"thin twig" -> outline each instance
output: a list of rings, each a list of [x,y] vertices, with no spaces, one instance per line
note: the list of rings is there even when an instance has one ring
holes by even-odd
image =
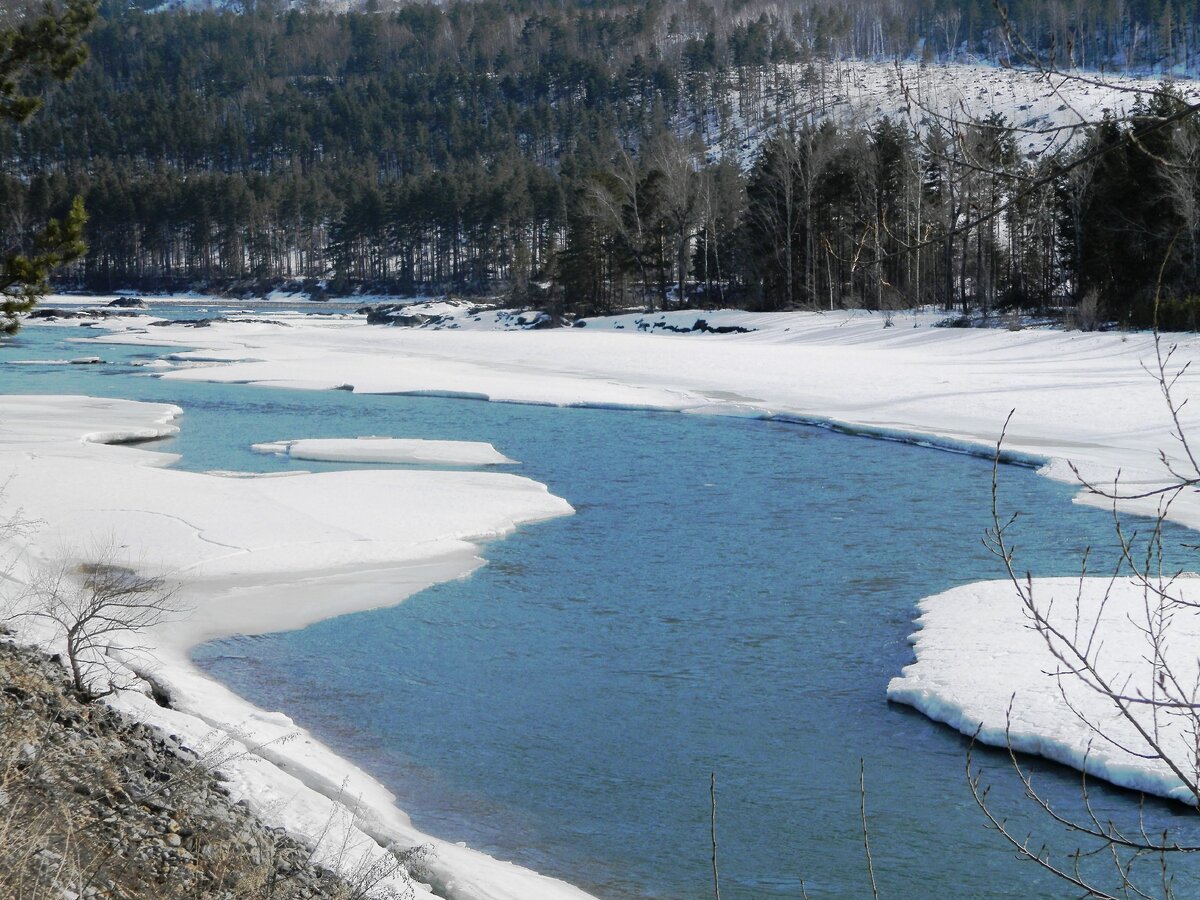
[[[716,810],[715,771],[710,776],[710,823],[711,857],[713,880],[713,887],[715,900],[720,900],[719,877],[717,857]]]
[[[865,760],[860,757],[860,809],[864,850],[866,857],[868,874],[873,898],[878,900],[879,894],[873,865],[873,861],[869,843],[869,831],[866,810],[865,767]]]

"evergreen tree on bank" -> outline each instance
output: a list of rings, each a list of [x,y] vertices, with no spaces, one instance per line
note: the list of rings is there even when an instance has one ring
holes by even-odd
[[[93,0],[67,0],[65,7],[58,8],[48,5],[40,12],[23,15],[12,10],[8,14],[9,20],[0,20],[0,118],[18,126],[25,125],[43,104],[37,89],[43,79],[67,80],[84,62],[88,52],[80,40],[95,18],[96,10]],[[86,219],[81,198],[75,197],[63,219],[51,218],[46,225],[21,242],[25,246],[5,247],[0,265],[0,332],[11,334],[19,327],[18,315],[29,310],[46,290],[51,271],[82,256],[87,249],[82,237]]]

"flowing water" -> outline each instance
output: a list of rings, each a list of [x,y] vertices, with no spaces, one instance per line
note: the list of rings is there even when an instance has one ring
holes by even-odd
[[[721,895],[726,900],[801,896],[869,896],[860,811],[859,770],[864,760],[873,865],[884,897],[1062,896],[1062,887],[1027,863],[1019,863],[984,823],[966,788],[964,738],[884,699],[886,684],[913,657],[908,641],[919,598],[1002,573],[980,543],[989,521],[989,461],[783,424],[674,414],[577,409],[170,382],[130,365],[160,354],[151,348],[61,346],[74,330],[33,326],[0,352],[0,391],[82,393],[178,403],[185,409],[181,436],[159,446],[182,454],[181,468],[256,471],[349,468],[253,454],[249,444],[274,439],[375,435],[488,441],[521,464],[509,469],[545,483],[575,506],[577,515],[530,527],[483,548],[489,564],[470,578],[438,585],[393,608],[337,618],[293,633],[221,641],[196,649],[202,668],[261,706],[279,708],[386,783],[420,828],[577,883],[602,897],[690,899],[711,896],[709,773],[716,773]],[[1085,547],[1112,545],[1108,515],[1070,505],[1071,490],[1024,469],[1004,467],[1001,492],[1005,508],[1022,511],[1020,564],[1041,575],[1074,574]],[[1002,754],[981,750],[996,806],[1023,830],[1037,826]],[[1078,775],[1035,761],[1039,782],[1056,802],[1078,805]],[[1092,785],[1091,798],[1102,815],[1137,817],[1136,796]],[[1181,809],[1152,801],[1147,815],[1196,841],[1200,830]],[[106,366],[13,366],[3,361],[84,355],[103,355]],[[1059,852],[1076,844],[1040,830]],[[1173,546],[1188,538],[1171,528]]]

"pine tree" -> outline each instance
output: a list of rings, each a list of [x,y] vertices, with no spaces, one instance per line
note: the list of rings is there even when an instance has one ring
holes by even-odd
[[[26,19],[16,17],[15,24],[0,24],[0,120],[23,126],[37,111],[43,102],[39,96],[26,92],[28,83],[40,78],[67,79],[86,60],[87,51],[80,39],[95,17],[96,9],[93,0],[68,0],[62,10],[48,7],[40,15]],[[19,326],[18,315],[28,311],[47,290],[49,274],[54,268],[78,258],[87,250],[82,236],[86,218],[81,198],[76,197],[64,219],[53,219],[30,240],[27,247],[6,251],[0,264],[0,333],[14,334]]]

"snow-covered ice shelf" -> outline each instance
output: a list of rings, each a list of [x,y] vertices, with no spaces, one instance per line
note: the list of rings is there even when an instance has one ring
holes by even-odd
[[[320,619],[397,602],[432,583],[464,575],[480,564],[476,542],[502,536],[520,525],[569,514],[571,506],[534,481],[508,474],[469,471],[373,470],[296,475],[285,478],[228,478],[164,468],[175,457],[124,444],[173,435],[181,410],[176,406],[73,396],[0,396],[0,521],[23,523],[4,532],[0,556],[9,567],[0,583],[0,604],[30,602],[26,589],[43,571],[101,559],[177,583],[176,615],[132,639],[137,649],[116,640],[105,651],[122,665],[150,679],[171,697],[171,709],[159,705],[148,693],[122,692],[112,702],[141,719],[183,738],[186,745],[215,757],[236,798],[245,799],[264,820],[318,843],[318,861],[347,869],[379,856],[389,843],[432,846],[426,875],[439,897],[479,900],[581,900],[588,895],[566,884],[416,831],[385,788],[354,765],[336,756],[282,714],[260,711],[201,674],[188,660],[188,648],[217,637],[298,628]],[[29,619],[21,619],[28,640],[53,640]]]
[[[254,444],[251,448],[257,452],[289,457],[300,460],[346,462],[412,464],[459,466],[481,466],[511,464],[515,462],[497,451],[490,443],[482,442],[391,438],[366,436],[355,439],[305,439],[277,441]]]
[[[1121,786],[1194,804],[1195,798],[1161,756],[1181,762],[1186,773],[1192,771],[1196,748],[1191,719],[1136,702],[1127,703],[1132,718],[1123,717],[1111,699],[1072,675],[1054,676],[1079,660],[1066,653],[1064,662],[1056,659],[1050,648],[1066,649],[1062,640],[1047,641],[1035,627],[1011,581],[975,583],[922,600],[914,646],[918,659],[888,685],[888,696],[970,736],[978,730],[983,743],[1044,756]],[[1158,597],[1133,580],[1058,578],[1035,579],[1032,593],[1038,608],[1055,628],[1085,647],[1094,633],[1096,672],[1119,694],[1133,698],[1164,697],[1156,676],[1162,671],[1147,635],[1154,631]],[[1196,685],[1200,667],[1194,648],[1200,645],[1200,609],[1172,604],[1165,662],[1184,685]],[[1177,579],[1170,593],[1189,600],[1200,600],[1200,578],[1190,576]],[[1149,745],[1147,734],[1158,743],[1164,754]]]

